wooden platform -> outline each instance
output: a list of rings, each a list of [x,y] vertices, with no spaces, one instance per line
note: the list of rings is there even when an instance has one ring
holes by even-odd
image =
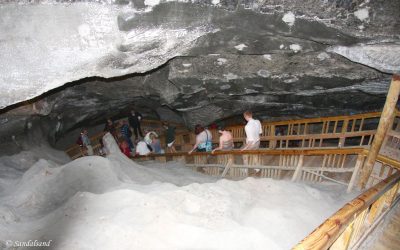
[[[367,239],[364,244],[359,249],[372,250],[395,250],[400,249],[400,202],[397,202],[396,206],[389,213],[375,230]]]

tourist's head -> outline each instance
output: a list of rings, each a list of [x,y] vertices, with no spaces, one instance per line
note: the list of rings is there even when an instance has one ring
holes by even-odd
[[[135,110],[133,109],[131,109],[131,114],[134,115],[135,115]]]
[[[83,134],[87,135],[88,133],[87,129],[83,129],[81,133],[82,134]]]
[[[217,128],[219,133],[221,133],[222,134],[225,130],[226,129],[222,126],[218,126],[218,128]]]
[[[252,119],[253,115],[251,111],[245,111],[243,114],[245,120],[248,121],[251,119]]]
[[[204,127],[198,124],[196,125],[194,130],[196,135],[199,134],[204,131]]]
[[[124,149],[129,147],[128,143],[124,140],[122,139],[121,138],[120,143],[121,148],[123,148]]]
[[[110,125],[114,124],[113,123],[113,121],[109,118],[108,120],[107,118],[107,123]]]

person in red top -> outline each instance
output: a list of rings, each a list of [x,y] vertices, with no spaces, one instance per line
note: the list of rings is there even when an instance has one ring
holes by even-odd
[[[131,152],[128,144],[125,140],[122,140],[120,143],[120,148],[122,153],[124,154],[129,158],[131,156]]]

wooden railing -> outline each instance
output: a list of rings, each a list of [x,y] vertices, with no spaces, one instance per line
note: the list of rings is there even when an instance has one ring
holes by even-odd
[[[360,171],[368,153],[366,149],[358,147],[356,148],[328,149],[293,149],[242,151],[218,151],[213,154],[209,153],[174,153],[144,156],[133,158],[136,160],[155,160],[160,162],[173,161],[182,161],[187,166],[196,171],[215,176],[234,178],[257,177],[262,177],[278,179],[291,179],[292,181],[315,182],[329,181],[348,186],[348,192],[358,185]],[[385,178],[395,171],[390,165],[377,163],[373,173],[368,182],[369,186]]]
[[[271,149],[306,148],[339,148],[359,146],[368,147],[370,146],[374,137],[381,113],[379,112],[368,113],[346,116],[326,117],[284,121],[266,122],[262,123],[261,147]],[[388,138],[384,143],[386,150],[384,154],[394,158],[400,154],[400,112],[396,110],[396,117],[392,129],[388,134]],[[183,152],[189,151],[195,143],[195,134],[180,126],[184,132],[177,132],[175,144],[178,151]],[[226,129],[232,132],[234,141],[237,147],[244,143],[245,139],[244,125],[228,126]],[[65,151],[73,159],[82,156],[83,153],[78,145],[74,145]],[[99,148],[98,141],[103,136],[103,132],[91,137],[95,152]],[[154,124],[152,129],[162,132],[161,123],[156,121],[150,121]],[[211,130],[214,144],[218,143],[219,136],[217,130]],[[162,146],[165,147],[165,136],[161,133],[160,139]]]
[[[379,222],[400,198],[399,188],[400,186],[400,162],[394,160],[383,156],[379,156],[378,162],[383,165],[390,167],[392,171],[386,178],[364,192],[339,210],[316,229],[298,244],[293,248],[297,250],[313,249],[357,249],[359,246]]]
[[[262,125],[261,143],[263,147],[271,149],[280,148],[293,148],[336,147],[361,146],[369,146],[373,139],[379,120],[381,112],[373,112],[369,113],[345,116],[341,116],[292,120],[269,122],[263,122]],[[175,144],[180,151],[187,151],[195,144],[195,137],[193,133],[188,132],[177,135]],[[239,144],[245,142],[245,134],[243,125],[225,127],[232,133],[234,142]],[[213,143],[218,143],[219,136],[217,130],[211,130],[213,138]]]

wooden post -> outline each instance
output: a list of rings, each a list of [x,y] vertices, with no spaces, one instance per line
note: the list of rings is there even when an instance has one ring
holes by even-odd
[[[273,140],[270,140],[269,144],[269,148],[271,149],[275,149],[276,147],[276,142],[277,144],[276,140],[272,139]],[[270,136],[275,136],[273,137],[277,136],[275,134],[275,125],[271,125],[270,128]]]
[[[234,155],[227,155],[227,162],[225,163],[225,167],[221,176],[221,177],[225,177],[229,170],[231,166],[234,162]]]
[[[384,139],[388,129],[391,126],[390,121],[393,121],[393,116],[395,115],[395,111],[396,105],[400,91],[400,75],[394,75],[388,92],[386,100],[380,119],[376,134],[373,141],[366,161],[363,167],[361,172],[361,176],[359,185],[361,189],[364,189],[372,172],[375,161],[378,154],[381,148],[382,143]]]
[[[346,139],[345,135],[347,132],[349,121],[347,118],[343,121],[343,123],[339,143],[339,148],[342,147],[344,147],[345,143],[345,139]]]
[[[351,177],[351,179],[348,186],[347,193],[350,193],[352,191],[354,183],[356,182],[356,179],[358,175],[360,169],[363,163],[364,159],[364,155],[360,154],[359,154],[357,158],[357,159],[356,163],[355,168]]]
[[[392,130],[392,126],[395,120],[396,116],[396,114],[394,114],[391,118],[390,122],[389,120],[390,127],[388,129],[389,131]],[[385,148],[385,147],[388,143],[389,136],[385,136],[383,141],[382,143],[382,147]],[[395,111],[394,113],[396,113]]]
[[[297,181],[301,175],[302,172],[301,168],[302,170],[304,159],[304,155],[302,154],[299,159],[298,163],[296,167],[296,169],[292,177],[292,181]]]

